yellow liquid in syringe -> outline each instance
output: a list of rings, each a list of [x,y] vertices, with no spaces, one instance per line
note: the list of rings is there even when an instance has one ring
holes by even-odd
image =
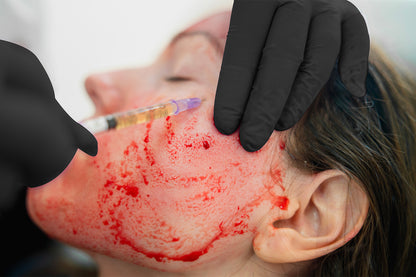
[[[153,120],[166,117],[172,115],[176,115],[184,111],[195,108],[200,106],[201,102],[201,98],[185,98],[187,99],[171,100],[168,102],[142,108],[112,114],[98,117],[80,122],[87,130],[94,134],[108,131],[114,129],[121,129],[127,127],[152,121]]]
[[[123,114],[116,115],[115,118],[116,124],[115,129],[119,129],[127,127],[134,125],[148,122],[157,119],[166,117],[175,113],[177,108],[176,104],[170,103],[165,103],[147,110],[141,111],[140,110],[128,112]]]

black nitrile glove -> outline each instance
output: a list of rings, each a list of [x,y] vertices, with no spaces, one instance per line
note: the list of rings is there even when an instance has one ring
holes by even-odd
[[[13,191],[13,186],[39,186],[53,179],[63,171],[72,159],[78,148],[90,155],[97,155],[97,142],[94,136],[70,117],[62,108],[55,99],[52,85],[42,65],[33,53],[24,48],[6,41],[0,40],[0,124],[1,128],[0,143],[0,189],[1,199],[7,198],[7,191]]]
[[[364,96],[370,43],[369,36],[365,21],[357,8],[346,0],[235,0],[218,84],[214,110],[214,121],[217,128],[222,134],[232,134],[240,125],[240,142],[247,151],[255,151],[261,148],[267,141],[274,129],[281,131],[286,130],[296,124],[314,100],[319,92],[328,80],[338,58],[340,75],[344,84],[351,93],[357,97]]]

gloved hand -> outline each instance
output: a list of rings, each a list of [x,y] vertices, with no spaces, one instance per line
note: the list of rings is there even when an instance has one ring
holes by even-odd
[[[222,134],[232,134],[240,125],[240,142],[247,151],[255,151],[261,148],[267,141],[274,129],[281,131],[288,129],[298,122],[328,80],[338,58],[339,73],[344,84],[351,93],[358,97],[364,96],[369,54],[369,36],[365,21],[357,8],[346,0],[234,0],[230,25],[217,90],[214,109],[214,121],[217,128]]]
[[[1,128],[0,143],[0,193],[4,199],[6,187],[12,192],[11,186],[27,185],[32,187],[41,185],[53,179],[63,171],[72,159],[78,147],[86,153],[93,156],[97,154],[97,142],[94,136],[83,127],[74,121],[62,108],[55,99],[52,85],[42,65],[33,53],[26,49],[15,44],[0,40],[0,124]]]

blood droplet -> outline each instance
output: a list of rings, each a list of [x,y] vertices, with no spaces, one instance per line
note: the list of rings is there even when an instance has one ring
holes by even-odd
[[[132,186],[124,186],[124,188],[126,191],[126,195],[131,195],[129,196],[136,197],[138,194],[138,187]]]
[[[289,203],[289,199],[286,197],[282,196],[278,196],[276,201],[275,204],[277,206],[282,210],[287,210],[288,208]]]
[[[209,149],[210,147],[210,145],[208,141],[203,141],[203,146],[205,149]]]

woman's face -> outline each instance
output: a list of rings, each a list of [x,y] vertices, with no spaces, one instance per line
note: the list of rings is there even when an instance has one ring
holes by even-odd
[[[288,208],[288,199],[284,197],[280,168],[276,158],[280,156],[280,143],[276,133],[261,151],[249,154],[240,146],[238,132],[230,136],[220,135],[213,123],[213,105],[228,25],[229,13],[223,13],[197,24],[175,38],[154,64],[148,67],[93,75],[86,80],[86,88],[96,107],[96,116],[164,102],[170,99],[197,97],[204,99],[199,108],[173,116],[121,130],[96,135],[99,150],[97,157],[90,157],[79,150],[69,166],[59,177],[42,187],[28,190],[28,210],[34,221],[49,235],[72,245],[137,264],[161,270],[180,270],[217,262],[221,259],[250,254],[256,227],[266,212]]]

